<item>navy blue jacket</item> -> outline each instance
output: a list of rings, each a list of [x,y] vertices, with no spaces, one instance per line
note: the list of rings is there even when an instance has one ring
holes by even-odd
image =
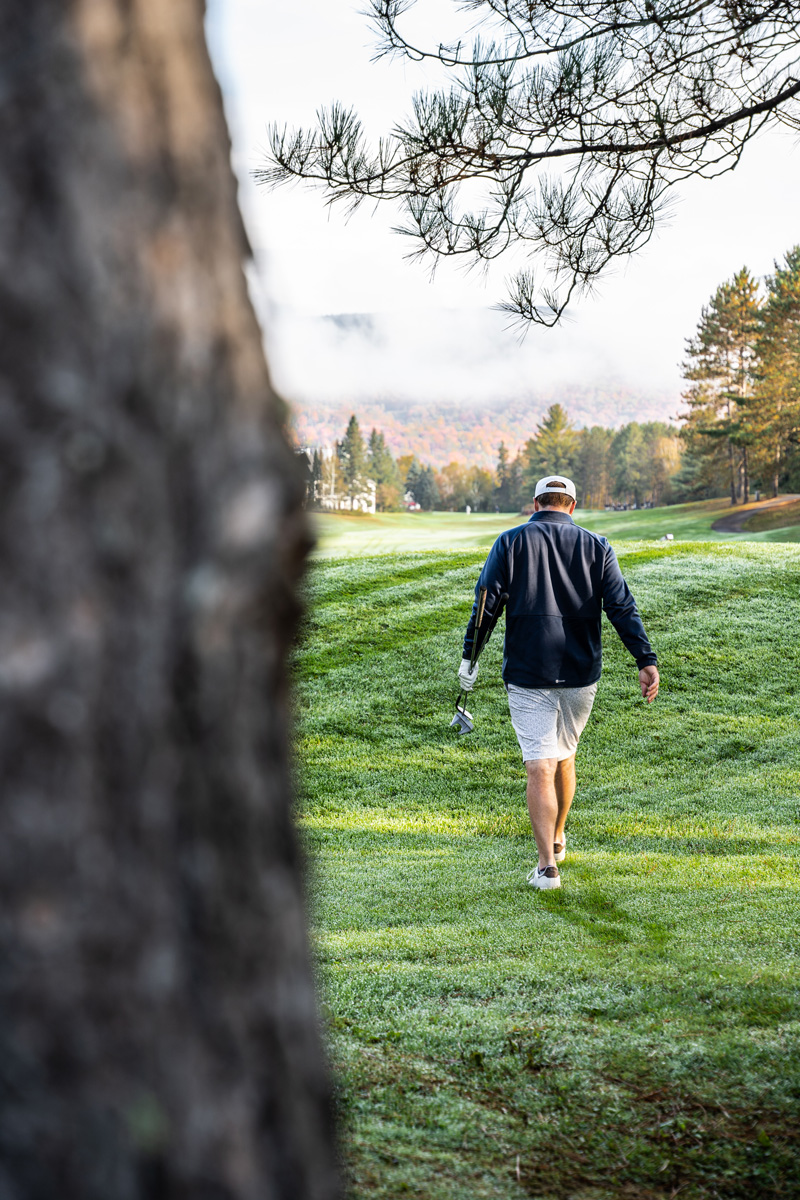
[[[607,540],[582,528],[565,511],[545,510],[535,513],[526,524],[503,532],[493,545],[476,586],[476,598],[465,636],[463,654],[466,659],[471,655],[480,587],[488,588],[483,628],[496,616],[501,594],[508,593],[503,668],[503,681],[527,688],[580,687],[596,682],[602,673],[601,618],[603,609],[640,669],[657,662],[633,597],[623,577],[613,550]]]

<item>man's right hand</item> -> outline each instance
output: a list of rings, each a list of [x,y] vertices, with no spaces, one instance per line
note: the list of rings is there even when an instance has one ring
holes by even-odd
[[[642,695],[648,703],[652,703],[658,694],[660,677],[656,665],[649,665],[639,671],[639,678]]]
[[[458,673],[459,684],[464,692],[470,692],[473,688],[477,677],[478,669],[477,661],[470,672],[470,659],[463,658]]]

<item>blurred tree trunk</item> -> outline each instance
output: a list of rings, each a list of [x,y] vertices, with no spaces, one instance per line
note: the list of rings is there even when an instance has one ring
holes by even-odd
[[[0,111],[0,448],[2,571],[0,578],[0,1196],[17,1200],[327,1199],[337,1194],[328,1083],[322,1060],[306,942],[298,851],[290,821],[285,657],[297,616],[294,590],[307,545],[299,479],[281,431],[281,405],[271,390],[241,265],[248,251],[237,207],[221,101],[204,46],[201,0],[5,0],[0,15],[3,96]]]

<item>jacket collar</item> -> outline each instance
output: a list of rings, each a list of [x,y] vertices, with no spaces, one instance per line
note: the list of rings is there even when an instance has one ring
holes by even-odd
[[[575,524],[571,515],[562,510],[541,510],[533,514],[529,519],[529,523],[543,521],[554,521],[558,523],[564,523]]]

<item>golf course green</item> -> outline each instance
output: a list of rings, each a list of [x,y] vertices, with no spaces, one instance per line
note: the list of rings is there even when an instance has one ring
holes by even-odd
[[[668,543],[619,541],[618,520],[650,537],[667,510],[677,538],[679,509],[602,514],[661,660],[662,690],[651,708],[638,695],[636,668],[609,625],[605,632],[605,668],[594,711],[578,751],[578,785],[560,891],[532,893],[524,879],[535,858],[524,802],[524,775],[500,677],[501,635],[489,642],[470,704],[476,732],[461,739],[450,728],[464,628],[484,551],[459,542],[457,520],[437,549],[355,557],[352,546],[327,551],[310,566],[307,620],[297,654],[299,819],[309,858],[311,919],[351,1197],[360,1198],[595,1200],[729,1200],[800,1196],[800,1004],[797,931],[800,914],[799,717],[800,547],[738,540]]]
[[[515,513],[481,513],[417,512],[366,514],[334,513],[314,514],[318,556],[362,555],[430,549],[488,549],[501,531],[526,520]],[[574,517],[579,524],[616,542],[620,540],[657,539],[671,533],[676,540],[715,541],[730,540],[800,542],[800,513],[797,505],[787,507],[786,526],[779,525],[779,511],[760,512],[758,504],[750,506],[751,520],[759,528],[735,534],[713,531],[712,524],[732,512],[729,499],[714,500],[650,509],[622,511],[577,510]]]

